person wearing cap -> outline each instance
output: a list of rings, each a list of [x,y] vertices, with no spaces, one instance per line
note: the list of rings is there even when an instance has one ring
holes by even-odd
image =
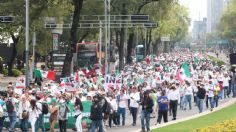
[[[92,121],[91,128],[91,132],[96,132],[97,127],[98,128],[98,132],[104,132],[103,123],[103,107],[99,99],[99,95],[95,95],[93,98],[93,103],[91,107],[90,118]]]
[[[49,117],[50,121],[50,132],[55,132],[55,125],[57,121],[57,119],[59,108],[56,102],[57,102],[56,98],[52,98],[51,101],[51,105],[49,107],[50,115],[50,119]]]
[[[141,120],[142,132],[145,132],[145,126],[148,132],[150,131],[150,115],[153,111],[153,108],[154,104],[152,99],[149,95],[149,91],[148,90],[144,92],[144,96],[141,101],[142,110],[141,113]],[[146,120],[146,123],[144,123],[144,120]]]

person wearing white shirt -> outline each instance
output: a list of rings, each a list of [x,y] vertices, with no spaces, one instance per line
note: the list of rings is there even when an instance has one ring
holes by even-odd
[[[210,103],[211,111],[213,110],[214,106],[214,88],[215,90],[214,86],[215,87],[212,83],[212,81],[209,81],[209,87],[208,98]]]
[[[109,126],[111,129],[112,125],[112,120],[114,124],[114,126],[117,125],[117,114],[118,106],[117,101],[115,96],[109,98],[112,109],[112,112],[109,117]]]
[[[36,101],[37,99],[36,105],[38,109],[38,114],[39,116],[37,120],[36,124],[35,128],[36,126],[36,131],[41,128],[42,130],[42,132],[45,132],[44,121],[44,114],[42,113],[43,109],[43,104],[41,103],[44,103],[44,98],[42,98],[39,96],[43,93],[40,92],[37,92],[36,95]]]
[[[126,113],[126,109],[128,105],[126,104],[128,104],[128,100],[127,95],[126,95],[124,90],[121,90],[119,95],[117,97],[118,104],[117,119],[117,124],[119,127],[120,123],[120,115],[122,115],[122,126],[125,126],[125,119]]]
[[[31,126],[32,132],[36,132],[35,127],[36,122],[38,117],[39,117],[38,110],[36,103],[36,100],[32,99],[30,102],[30,106],[31,105],[29,109],[29,118]]]
[[[229,82],[230,78],[226,72],[224,75],[223,81],[224,93],[224,98],[226,98],[226,94],[229,99],[229,96],[230,92],[229,87]]]
[[[23,132],[27,132],[28,130],[28,124],[27,126],[28,122],[28,118],[26,118],[24,117],[23,119],[22,115],[23,113],[26,114],[29,112],[30,103],[27,99],[26,101],[26,97],[24,95],[21,97],[21,101],[19,102],[18,115],[18,116],[20,120],[20,127],[22,131]]]
[[[188,104],[189,106],[190,111],[192,108],[192,100],[193,90],[189,82],[188,84],[187,82],[187,86],[185,92],[186,90],[185,95],[185,103],[186,101],[185,106],[185,110],[187,107]]]
[[[136,126],[137,115],[139,104],[138,102],[140,101],[140,93],[139,93],[137,88],[136,87],[132,87],[134,88],[131,90],[133,90],[131,94],[130,95],[130,110],[133,118],[133,122],[132,125],[135,126]]]
[[[173,115],[173,119],[171,120],[176,120],[177,111],[177,107],[180,100],[180,97],[179,90],[176,89],[176,86],[171,86],[171,90],[169,92],[168,97],[170,101],[170,105]]]

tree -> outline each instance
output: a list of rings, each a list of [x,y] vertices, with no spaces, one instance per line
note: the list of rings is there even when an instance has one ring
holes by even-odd
[[[25,7],[25,1],[19,0],[15,1],[3,0],[1,2],[0,14],[14,16],[14,20],[12,23],[4,24],[1,23],[0,26],[1,34],[0,35],[5,35],[11,37],[13,41],[12,48],[12,53],[11,58],[8,62],[8,73],[11,77],[12,75],[12,70],[18,51],[19,46],[23,47],[25,29],[23,25],[25,25]],[[49,1],[41,0],[35,0],[34,2],[30,2],[30,7],[29,5],[30,10],[29,14],[30,18],[30,31],[34,30],[32,29],[40,30],[43,28],[44,18],[53,14],[54,16],[55,17],[64,15],[66,10],[60,10],[65,8],[68,4],[64,4],[68,2],[57,0],[47,0]],[[63,5],[63,7],[61,6],[57,6],[59,5]],[[18,45],[21,43],[23,45]]]
[[[232,53],[235,48],[236,48],[234,44],[234,39],[236,36],[236,22],[235,24],[236,18],[236,0],[231,0],[229,3],[229,4],[221,17],[220,23],[218,27],[219,31],[220,31],[219,33],[221,37],[227,39],[229,44],[229,52]]]
[[[71,35],[70,38],[70,42],[71,40],[69,48],[68,47],[64,63],[62,72],[62,76],[70,76],[71,69],[71,65],[73,54],[71,53],[75,53],[76,45],[78,40],[77,33],[77,29],[78,25],[81,12],[83,5],[82,7],[83,3],[83,0],[73,0],[74,9],[73,16],[72,25],[70,35]]]

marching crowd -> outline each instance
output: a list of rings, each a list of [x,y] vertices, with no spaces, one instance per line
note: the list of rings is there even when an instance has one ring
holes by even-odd
[[[142,62],[138,62],[128,65],[119,73],[112,72],[108,77],[116,80],[109,83],[107,75],[98,74],[94,76],[87,76],[81,71],[77,72],[77,78],[73,85],[74,91],[68,91],[65,83],[58,84],[53,81],[48,81],[41,84],[42,78],[36,78],[35,83],[25,88],[17,88],[10,82],[6,92],[0,91],[0,132],[2,131],[3,127],[8,127],[10,132],[15,131],[17,126],[24,132],[30,131],[28,124],[30,125],[32,132],[37,132],[40,128],[43,132],[50,128],[50,132],[54,132],[58,122],[60,132],[67,132],[69,125],[69,113],[73,112],[73,116],[74,120],[72,129],[78,132],[82,132],[85,128],[83,122],[85,107],[83,104],[84,101],[90,102],[88,119],[91,120],[89,130],[93,132],[97,131],[104,132],[107,126],[111,128],[114,127],[126,126],[127,113],[131,112],[132,118],[132,125],[136,126],[140,114],[141,120],[141,127],[142,131],[150,131],[150,119],[153,115],[157,115],[157,124],[160,124],[163,118],[164,122],[168,122],[168,115],[172,115],[172,120],[178,119],[178,110],[183,110],[192,109],[195,104],[198,108],[200,114],[205,109],[214,110],[218,105],[219,101],[226,98],[230,98],[231,94],[236,98],[236,69],[231,70],[224,66],[218,66],[211,61],[207,59],[206,55],[199,53],[181,53],[163,54],[157,57],[148,57]],[[48,122],[50,127],[46,129],[45,118],[49,114]],[[24,79],[22,79],[20,83],[24,83]],[[8,122],[5,120],[8,118]]]

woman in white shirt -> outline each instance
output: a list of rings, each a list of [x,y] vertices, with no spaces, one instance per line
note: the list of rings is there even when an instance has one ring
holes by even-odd
[[[112,120],[115,126],[116,124],[117,126],[117,112],[118,106],[117,102],[116,97],[114,94],[113,97],[110,97],[110,103],[113,111],[111,113],[109,117],[109,126],[111,129],[112,125]]]
[[[38,116],[39,118],[38,109],[36,105],[36,100],[32,99],[30,102],[29,115],[29,120],[31,125],[32,131],[33,132],[37,131],[35,129],[35,124],[37,120]]]
[[[22,131],[23,132],[27,132],[28,130],[28,124],[27,126],[28,122],[28,118],[26,117],[27,115],[24,117],[22,117],[22,114],[28,114],[30,106],[30,102],[28,100],[27,101],[25,96],[24,94],[21,98],[21,101],[19,103],[18,115],[20,120],[20,127]]]

